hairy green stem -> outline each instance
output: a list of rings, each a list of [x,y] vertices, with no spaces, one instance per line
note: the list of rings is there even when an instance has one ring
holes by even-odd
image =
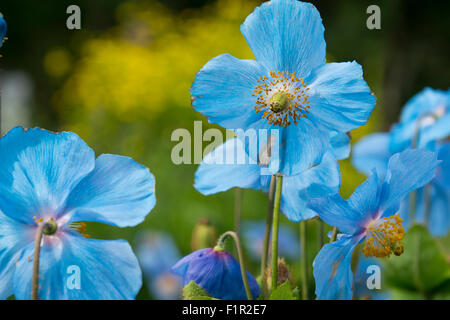
[[[319,250],[323,247],[324,243],[324,223],[319,217],[318,224],[318,246]]]
[[[281,198],[282,184],[283,180],[283,176],[277,174],[276,179],[276,187],[274,203],[273,214],[272,242],[272,291],[277,288],[278,272],[278,237],[279,221],[279,217]]]
[[[261,263],[261,283],[263,294],[266,295],[268,291],[266,279],[266,272],[267,264],[269,249],[269,244],[272,225],[273,213],[274,200],[275,184],[276,179],[275,175],[272,175],[270,183],[268,198],[268,206],[265,229],[263,250],[262,254]]]
[[[231,237],[234,240],[236,249],[237,249],[238,255],[238,260],[239,260],[242,277],[243,282],[246,293],[248,300],[253,300],[252,294],[250,288],[247,275],[245,263],[243,253],[242,247],[240,242],[239,237],[236,232],[230,231],[228,231],[223,234],[219,238],[217,246],[223,251],[225,246],[224,242],[227,237]]]
[[[239,236],[240,232],[241,218],[242,206],[243,190],[240,188],[235,188],[235,198],[234,215],[235,231]]]
[[[38,300],[39,277],[39,271],[40,253],[41,243],[42,241],[44,224],[42,222],[37,228],[35,238],[34,254],[33,265],[32,281],[31,298],[33,300]]]
[[[330,240],[329,242],[331,243],[335,241],[337,236],[338,231],[337,227],[333,227],[332,232],[332,236],[331,234]]]

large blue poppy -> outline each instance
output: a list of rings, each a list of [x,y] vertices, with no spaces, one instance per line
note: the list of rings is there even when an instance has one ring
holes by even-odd
[[[366,123],[375,105],[375,98],[364,80],[361,66],[357,62],[333,63],[325,63],[326,47],[324,36],[324,28],[318,11],[312,4],[291,0],[273,0],[263,4],[247,17],[241,27],[241,31],[253,52],[256,60],[240,60],[228,54],[224,54],[210,60],[198,73],[191,89],[192,103],[195,109],[208,117],[209,121],[230,129],[241,129],[247,132],[257,132],[258,138],[250,136],[245,146],[258,144],[260,149],[266,146],[267,135],[275,130],[278,134],[273,146],[280,150],[278,157],[271,156],[269,167],[273,174],[278,172],[288,175],[295,175],[320,162],[329,147],[330,131],[347,132]],[[248,153],[252,157],[259,156]]]
[[[141,222],[155,205],[154,178],[148,169],[127,157],[105,154],[96,159],[94,153],[75,133],[67,132],[56,134],[39,128],[26,130],[18,126],[0,140],[0,298],[6,298],[14,294],[17,299],[30,299],[31,289],[35,234],[40,223],[53,223],[57,230],[50,235],[45,235],[41,244],[39,288],[39,299],[133,299],[141,287],[142,279],[139,264],[128,243],[123,240],[104,241],[87,238],[83,231],[83,224],[79,221],[94,221],[121,227],[134,226]],[[67,285],[73,279],[76,286]],[[75,281],[72,276],[79,277]]]
[[[315,259],[313,265],[313,272],[316,283],[316,294],[319,299],[351,299],[353,276],[350,265],[353,251],[357,244],[365,240],[365,244],[362,250],[366,256],[387,257],[392,254],[399,255],[404,251],[402,242],[404,231],[402,220],[397,213],[400,201],[412,191],[425,185],[433,178],[436,168],[439,162],[435,153],[423,150],[406,150],[391,157],[388,164],[385,179],[379,178],[375,170],[371,176],[360,186],[356,190],[348,200],[343,200],[341,196],[337,194],[323,198],[311,199],[309,204],[319,215],[322,220],[328,224],[336,227],[342,233],[338,235],[338,240],[323,247]]]

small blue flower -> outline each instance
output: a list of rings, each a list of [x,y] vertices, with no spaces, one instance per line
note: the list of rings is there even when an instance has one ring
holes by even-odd
[[[253,163],[246,153],[242,141],[236,138],[227,141],[215,149],[204,158],[195,175],[195,188],[204,195],[208,195],[225,191],[233,187],[248,188],[269,192],[271,176],[264,172],[265,166]],[[330,150],[324,156],[321,163],[295,176],[284,176],[281,199],[281,210],[289,220],[296,222],[317,216],[317,214],[307,206],[307,198],[318,197],[335,193],[339,190],[340,182],[340,173],[338,164],[336,160],[334,151]],[[339,149],[344,149],[339,142]],[[233,161],[228,164],[229,158]]]
[[[428,226],[432,234],[438,236],[446,235],[450,229],[450,156],[450,143],[446,142],[440,143],[429,142],[425,148],[431,151],[437,152],[437,158],[442,161],[436,169],[435,177],[428,186],[417,189],[415,216],[416,222],[424,223],[427,209],[426,204],[428,202],[429,217]],[[375,169],[379,177],[383,178],[386,174],[388,162],[391,155],[389,148],[391,135],[388,133],[376,133],[363,138],[357,142],[353,149],[352,163],[358,170],[367,175],[371,175],[371,170]],[[404,198],[401,203],[399,212],[404,221],[403,226],[410,227],[410,203],[409,198]]]
[[[159,300],[173,300],[181,297],[182,285],[182,279],[178,276],[170,272],[170,268],[179,260],[181,256],[173,239],[170,235],[164,232],[151,230],[139,235],[138,239],[137,254],[138,258],[143,270],[144,275],[147,279],[147,284],[152,296]]]
[[[7,30],[7,24],[3,17],[2,18],[0,14],[0,47],[4,46],[3,45],[4,40],[6,36]]]
[[[436,168],[439,162],[435,153],[423,150],[406,150],[401,153],[395,154],[390,158],[385,179],[380,179],[375,171],[363,184],[359,186],[348,200],[343,200],[339,194],[310,200],[310,207],[317,212],[322,220],[328,224],[336,227],[341,232],[337,241],[325,245],[314,260],[313,267],[313,272],[316,283],[316,294],[319,299],[351,299],[353,276],[350,265],[352,253],[357,244],[365,240],[365,245],[362,250],[366,256],[385,257],[392,254],[399,255],[404,251],[402,241],[404,234],[404,229],[401,224],[402,220],[397,213],[400,201],[412,191],[425,185],[433,178]]]
[[[279,134],[273,146],[280,149],[279,156],[271,156],[269,167],[273,173],[282,173],[286,175],[295,175],[319,163],[328,149],[331,131],[346,132],[361,126],[366,123],[375,105],[375,99],[363,77],[362,67],[357,62],[325,63],[326,47],[324,36],[324,28],[318,11],[312,4],[291,0],[273,0],[263,4],[247,17],[241,27],[241,31],[254,54],[256,60],[240,60],[228,54],[224,54],[210,60],[197,74],[191,90],[193,108],[206,116],[210,121],[228,129],[256,130],[260,133],[265,129],[269,135],[275,129]],[[259,149],[264,147],[267,136],[258,137]],[[246,148],[255,144],[255,137],[249,137],[249,143]],[[247,150],[251,157],[255,156]]]
[[[183,258],[176,264],[172,268],[172,272],[183,277],[183,282],[186,286],[191,280],[204,289],[212,297],[224,300],[246,300],[247,298],[241,274],[240,265],[232,255],[225,251],[218,251],[212,248],[207,248],[196,251]],[[255,300],[260,294],[260,290],[258,284],[251,274],[247,271],[247,275],[252,296]]]
[[[244,240],[243,242],[246,247],[250,257],[256,261],[260,261],[263,252],[265,228],[266,222],[264,221],[244,221],[242,225],[242,235]],[[279,250],[278,252],[280,257],[285,257],[292,260],[300,259],[300,253],[299,236],[289,228],[286,226],[281,224],[279,227],[279,237],[278,241],[279,245]]]
[[[36,230],[41,223],[52,224],[55,228],[42,239],[40,260],[39,299],[134,299],[142,284],[142,276],[138,262],[129,244],[123,240],[106,241],[87,238],[83,233],[84,225],[78,221],[93,221],[121,227],[134,226],[141,222],[155,205],[154,178],[148,169],[127,157],[105,154],[96,159],[94,153],[75,133],[67,132],[57,134],[38,128],[25,130],[19,126],[0,139],[0,298],[7,298],[13,294],[18,299],[30,299]],[[70,279],[79,285],[72,287],[66,285]],[[76,282],[71,276],[79,277]]]
[[[408,101],[403,109],[401,115],[400,122],[392,128],[392,136],[390,141],[389,150],[393,153],[398,152],[411,147],[424,147],[430,142],[444,139],[450,135],[450,90],[444,91],[426,88]]]

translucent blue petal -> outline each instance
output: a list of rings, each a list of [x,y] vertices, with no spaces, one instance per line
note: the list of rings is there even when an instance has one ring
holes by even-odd
[[[438,146],[438,159],[442,161],[436,171],[436,176],[433,182],[440,186],[440,188],[450,191],[450,143],[445,143]]]
[[[389,150],[392,154],[400,152],[408,148],[413,148],[413,140],[418,133],[417,132],[418,128],[416,122],[411,121],[409,122],[399,123],[392,126],[391,131],[391,136],[389,143]]]
[[[260,168],[257,163],[251,164],[250,159],[245,152],[243,144],[241,140],[236,138],[228,140],[223,144],[219,146],[207,155],[203,160],[196,172],[195,177],[195,188],[204,195],[208,195],[224,191],[234,187],[260,189]]]
[[[155,194],[155,179],[148,169],[130,158],[121,156],[105,154],[98,157],[95,163],[95,168],[88,176],[84,178],[74,190],[70,193],[65,210],[71,217],[71,221],[95,221],[115,225],[121,227],[134,226],[142,222],[150,211],[154,206],[156,201]]]
[[[359,171],[367,175],[371,174],[374,168],[380,178],[384,178],[387,168],[388,161],[390,156],[389,147],[389,133],[374,133],[376,134],[369,135],[363,138],[356,143],[353,148],[352,165]]]
[[[34,235],[30,226],[16,221],[6,216],[0,212],[0,299],[5,299],[13,294],[13,278],[16,262],[19,258],[22,250],[25,246],[33,241]]]
[[[41,249],[40,264],[39,298],[45,300],[123,300],[134,299],[142,284],[142,275],[137,259],[133,253],[129,244],[123,240],[103,240],[87,239],[80,236],[67,233],[61,241],[52,245],[44,244]],[[17,265],[14,276],[14,294],[17,299],[30,299],[33,260],[34,256],[34,242],[26,247]],[[80,276],[79,289],[75,277]]]
[[[428,87],[423,90],[410,99],[403,109],[401,116],[401,122],[407,122],[418,119],[421,116],[434,112],[438,107],[443,106],[447,108],[447,112],[450,112],[450,91],[436,90]]]
[[[432,141],[439,140],[447,138],[450,134],[450,111],[443,116],[439,118],[431,125],[425,127],[420,134],[419,147],[423,147],[428,143]],[[450,105],[449,108],[450,110]]]
[[[318,165],[295,176],[285,176],[283,180],[281,210],[289,220],[296,222],[303,220],[312,218],[318,214],[307,206],[307,200],[311,198],[323,197],[327,195],[337,193],[340,185],[340,173],[338,164],[331,151],[324,155],[322,162]]]
[[[310,76],[307,77],[309,100],[311,108],[308,116],[312,115],[314,121],[318,121],[331,130],[336,131],[347,132],[363,125],[367,122],[375,105],[376,99],[371,93],[370,89],[364,80],[362,68],[357,62],[346,62],[344,63],[328,63],[313,70]]]
[[[313,273],[316,284],[316,295],[318,300],[337,300],[352,299],[353,294],[352,292],[353,274],[351,270],[351,258],[354,248],[362,238],[361,236],[350,236],[346,235],[340,237],[340,239],[332,243],[326,244],[319,252],[313,263]]]
[[[4,38],[5,38],[7,31],[7,24],[5,20],[1,17],[0,18],[0,47],[2,47]]]
[[[360,213],[361,224],[363,225],[370,220],[377,217],[379,209],[382,188],[381,182],[376,171],[373,171],[373,173],[366,181],[356,188],[353,194],[348,200],[349,205]]]
[[[240,265],[232,255],[225,251],[221,252],[209,248],[196,251],[185,257],[172,267],[172,272],[183,277],[184,286],[193,281],[200,286],[213,297],[223,300],[246,300],[247,298],[241,276]],[[251,274],[247,272],[248,279],[253,298],[259,297],[260,292],[259,286]]]
[[[246,39],[256,58],[260,62],[270,70],[296,72],[299,77],[306,77],[314,67],[321,65],[325,63],[326,46],[324,38],[324,28],[318,11],[312,4],[297,1],[275,0],[264,3],[250,14],[241,26],[241,31]]]
[[[195,110],[207,116],[210,122],[215,123],[229,129],[246,128],[252,123],[260,119],[263,114],[257,114],[254,109],[256,98],[251,94],[254,94],[254,87],[258,85],[258,77],[269,74],[266,69],[253,60],[240,60],[228,54],[223,54],[209,61],[197,74],[191,89],[192,100],[192,104]]]
[[[6,215],[23,223],[34,224],[33,216],[50,215],[54,217],[59,216],[69,194],[76,185],[95,167],[95,154],[75,133],[65,132],[57,134],[38,128],[26,130],[20,127],[11,130],[7,135],[0,139],[0,209]]]
[[[437,159],[437,154],[429,151],[415,149],[415,150],[408,149],[391,157],[389,161],[386,177],[382,192],[380,203],[383,211],[392,206],[398,206],[401,200],[412,191],[423,186],[432,180],[435,174],[435,170],[439,163]]]
[[[337,160],[342,160],[348,158],[350,154],[351,149],[350,142],[350,138],[348,134],[346,133],[342,133],[334,132],[331,136],[330,144],[334,154]]]

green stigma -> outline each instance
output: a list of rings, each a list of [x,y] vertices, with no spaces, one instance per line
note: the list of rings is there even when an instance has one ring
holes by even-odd
[[[57,224],[56,223],[52,221],[47,221],[49,222],[45,222],[42,229],[43,234],[47,235],[51,235],[55,234],[58,228]]]
[[[274,112],[277,113],[282,111],[288,106],[289,100],[288,95],[283,92],[276,92],[271,98],[269,102],[270,109]]]

